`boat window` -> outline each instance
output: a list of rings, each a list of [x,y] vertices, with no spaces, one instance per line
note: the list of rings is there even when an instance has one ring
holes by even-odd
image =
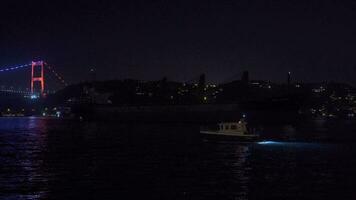
[[[237,126],[235,125],[231,125],[231,129],[234,130],[238,129],[237,128]]]

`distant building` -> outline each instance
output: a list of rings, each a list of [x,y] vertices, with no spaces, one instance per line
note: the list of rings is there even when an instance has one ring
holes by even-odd
[[[96,81],[96,70],[93,68],[91,68],[89,74],[90,78],[89,76],[89,81]]]
[[[248,71],[244,71],[242,76],[241,80],[243,83],[248,84],[249,82],[249,72]]]
[[[205,74],[201,74],[199,78],[199,85],[198,83],[199,88],[205,88],[206,81]]]

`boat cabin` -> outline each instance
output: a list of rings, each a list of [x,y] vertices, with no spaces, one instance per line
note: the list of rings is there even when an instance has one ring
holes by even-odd
[[[219,128],[219,132],[232,132],[236,133],[237,132],[243,134],[248,134],[247,125],[247,123],[245,121],[241,120],[237,122],[226,122],[220,123],[218,124]]]

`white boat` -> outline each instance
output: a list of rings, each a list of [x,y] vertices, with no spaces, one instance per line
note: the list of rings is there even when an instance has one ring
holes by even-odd
[[[254,133],[250,133],[247,127],[247,122],[243,119],[242,119],[237,122],[223,122],[218,124],[218,129],[217,131],[209,130],[201,130],[200,133],[208,136],[223,137],[228,137],[243,141],[253,141],[258,140],[259,136],[259,135]]]

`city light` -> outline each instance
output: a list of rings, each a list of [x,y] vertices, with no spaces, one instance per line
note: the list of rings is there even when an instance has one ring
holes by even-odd
[[[40,97],[38,96],[39,95],[33,94],[29,97],[32,99],[38,99]]]

